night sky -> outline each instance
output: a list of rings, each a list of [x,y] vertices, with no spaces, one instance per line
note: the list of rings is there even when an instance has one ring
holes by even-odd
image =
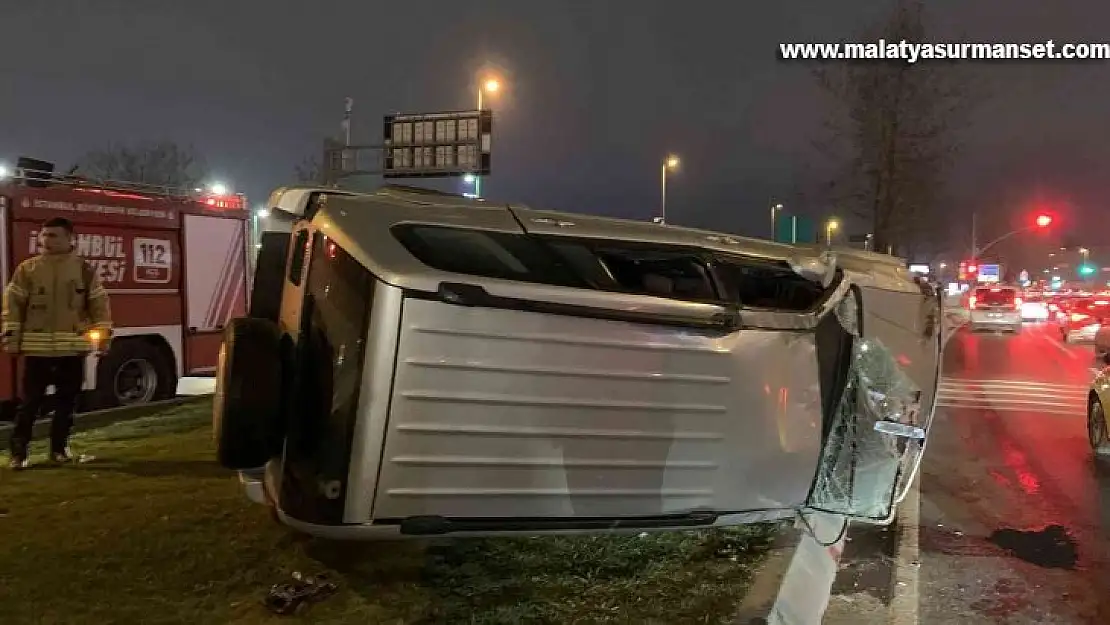
[[[0,37],[0,162],[27,154],[67,165],[87,150],[113,142],[168,138],[198,147],[216,175],[260,203],[273,187],[292,182],[297,162],[318,153],[322,136],[338,133],[344,97],[355,98],[355,142],[378,142],[386,112],[426,112],[473,107],[476,76],[489,67],[501,75],[506,88],[495,100],[493,171],[482,194],[543,207],[648,219],[659,207],[659,162],[668,151],[682,156],[682,170],[669,181],[668,218],[674,223],[766,236],[770,198],[821,218],[837,212],[815,196],[824,169],[810,146],[827,106],[804,64],[779,61],[778,42],[849,40],[889,9],[891,3],[869,0],[749,2],[640,0],[362,2],[163,0],[31,1],[1,0],[4,37]],[[967,246],[968,212],[979,210],[984,238],[999,234],[1041,202],[1062,215],[1064,228],[1081,233],[1078,244],[1099,245],[1092,235],[1105,236],[1110,174],[1110,63],[986,62],[971,68],[992,96],[978,108],[952,176],[952,206],[936,217],[953,225],[953,249]],[[982,42],[1105,41],[1110,6],[1088,0],[928,1],[935,42],[956,37]],[[1051,245],[1044,239],[1002,249],[1012,255]]]

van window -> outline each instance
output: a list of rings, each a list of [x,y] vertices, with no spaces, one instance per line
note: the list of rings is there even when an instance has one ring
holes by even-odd
[[[714,266],[727,300],[745,307],[793,311],[809,311],[821,301],[825,291],[820,285],[797,274],[785,263],[744,258],[721,254],[715,254],[713,260]]]
[[[414,225],[401,225],[393,228],[394,235],[410,253],[425,265],[443,271],[491,278],[576,287],[587,287],[567,266],[565,262],[537,241],[525,235],[438,226]]]
[[[718,301],[717,295],[705,263],[698,252],[667,246],[645,246],[604,241],[594,241],[590,245],[594,254],[620,291],[682,300],[703,301]]]

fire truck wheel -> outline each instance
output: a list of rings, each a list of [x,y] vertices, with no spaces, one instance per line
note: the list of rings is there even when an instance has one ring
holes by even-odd
[[[219,463],[229,469],[248,469],[263,466],[273,454],[279,452],[283,433],[280,428],[283,357],[280,338],[281,334],[276,324],[269,320],[247,317],[233,319],[226,328],[219,358],[213,407],[213,432]]]
[[[92,401],[96,409],[103,409],[142,404],[150,402],[171,399],[176,395],[177,378],[172,357],[156,345],[142,338],[123,338],[114,342],[106,355],[100,359],[97,365],[97,382]]]

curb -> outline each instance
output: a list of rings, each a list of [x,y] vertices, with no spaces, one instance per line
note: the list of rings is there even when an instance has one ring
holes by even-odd
[[[208,399],[210,395],[180,396],[173,399],[132,406],[102,410],[78,414],[74,416],[73,433],[106,426],[118,422],[131,420],[150,415],[168,408],[202,401]],[[33,438],[40,438],[48,435],[52,418],[39,418],[35,423],[32,432]],[[7,434],[14,426],[10,423],[0,424],[0,434]]]
[[[798,519],[792,529],[784,531],[753,582],[733,620],[734,625],[815,625],[821,623],[830,598],[845,540],[844,535],[830,545],[821,544],[838,537],[845,519],[836,515],[809,512],[806,518],[817,537],[802,529],[803,525]]]
[[[898,527],[900,536],[896,553],[895,567],[892,577],[892,599],[889,607],[890,625],[917,625],[919,621],[919,583],[920,559],[919,542],[921,473],[919,472],[899,509]]]
[[[780,531],[759,570],[754,574],[752,582],[732,619],[735,625],[766,625],[767,616],[772,610],[790,565],[793,554],[802,537],[802,533],[795,525],[784,528]]]
[[[766,620],[767,625],[808,625],[821,623],[829,602],[844,546],[847,532],[841,532],[847,519],[837,515],[814,513],[808,518],[813,533],[804,532],[791,561],[774,604]],[[825,544],[835,538],[835,542]]]

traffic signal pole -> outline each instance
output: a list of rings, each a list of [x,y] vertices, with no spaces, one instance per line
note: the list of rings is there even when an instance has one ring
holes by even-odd
[[[976,233],[976,215],[973,211],[972,216],[972,243],[971,256],[972,260],[977,260],[978,256],[996,244],[1017,234],[1028,232],[1048,227],[1052,220],[1049,216],[1042,215],[1037,217],[1037,221],[1034,225],[1020,228],[1010,231],[992,240],[981,247],[977,246]]]

